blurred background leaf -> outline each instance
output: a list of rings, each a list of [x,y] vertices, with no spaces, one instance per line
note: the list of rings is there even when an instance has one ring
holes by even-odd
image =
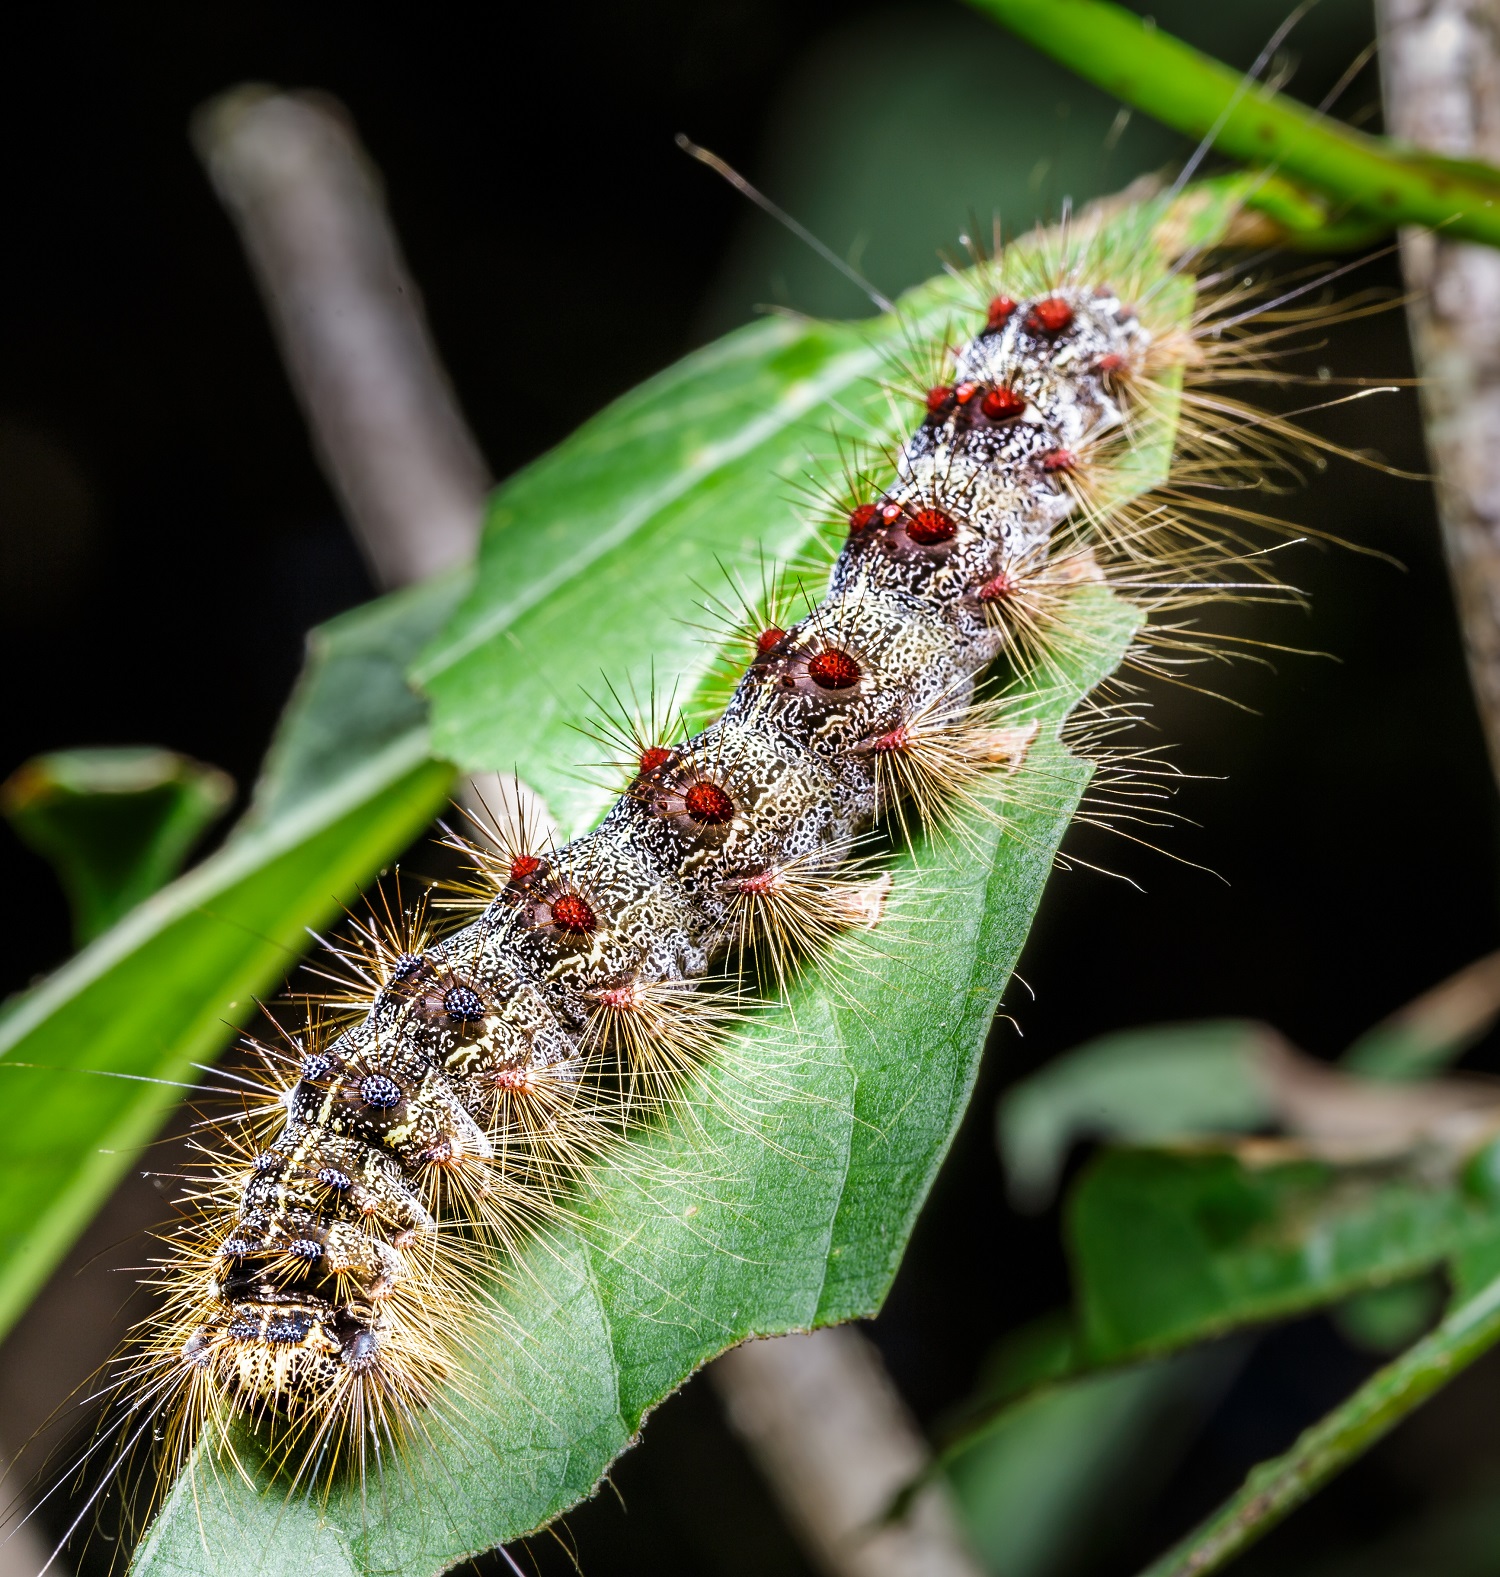
[[[1500,973],[1491,954],[1457,972],[1358,1038],[1342,1060],[1380,1072],[1351,1077],[1311,1062],[1268,1026],[1234,1020],[1152,1026],[1108,1036],[1064,1054],[1010,1089],[996,1107],[996,1137],[1012,1197],[1028,1209],[1047,1203],[1075,1144],[1105,1142],[1070,1184],[1065,1215],[1075,1305],[1001,1339],[971,1396],[938,1427],[940,1469],[952,1485],[971,1538],[995,1573],[1088,1571],[1177,1466],[1268,1322],[1323,1308],[1350,1345],[1378,1355],[1400,1352],[1435,1324],[1448,1297],[1460,1308],[1500,1274],[1500,1086],[1472,1080],[1412,1081],[1441,1069],[1490,1025],[1500,1004]]]
[[[1500,1222],[1491,1203],[1469,1197],[1450,1177],[1427,1178],[1419,1164],[1384,1167],[1338,1167],[1312,1160],[1260,1161],[1226,1153],[1109,1150],[1083,1173],[1069,1203],[1069,1237],[1079,1292],[1080,1333],[1085,1353],[1099,1361],[1172,1348],[1247,1324],[1279,1318],[1341,1299],[1355,1290],[1405,1280],[1493,1234]]]
[[[1489,954],[1466,967],[1367,1031],[1345,1050],[1341,1060],[1347,1069],[1373,1078],[1412,1079],[1434,1074],[1459,1057],[1490,1030],[1500,1012],[1500,953]]]
[[[184,1089],[201,1084],[201,1070],[285,977],[307,945],[307,928],[325,926],[428,821],[445,799],[452,769],[429,758],[420,706],[401,678],[402,665],[451,605],[457,586],[452,580],[387,597],[317,631],[260,799],[220,849],[176,881],[144,898],[67,964],[0,1011],[0,1068],[9,1139],[0,1159],[0,1329],[11,1325],[125,1169],[135,1164]],[[368,661],[372,645],[382,653],[381,666]]]
[[[1108,1036],[1059,1057],[1009,1091],[996,1110],[996,1139],[1005,1164],[1009,1195],[1018,1209],[1038,1210],[1050,1202],[1072,1145],[1085,1139],[1150,1141],[1194,1133],[1255,1130],[1269,1125],[1277,1112],[1260,1065],[1266,1048],[1285,1045],[1274,1031],[1256,1023],[1228,1020],[1152,1027]]]
[[[177,874],[193,845],[226,810],[234,794],[233,780],[217,769],[161,748],[72,749],[37,757],[21,766],[0,787],[0,809],[23,840],[52,863],[67,893],[73,914],[75,942],[81,947]]]
[[[1011,1334],[992,1353],[972,1405],[986,1417],[969,1427],[950,1419],[947,1432],[954,1441],[939,1458],[971,1540],[989,1570],[1010,1577],[1059,1577],[1106,1553],[1137,1505],[1163,1487],[1243,1359],[1243,1348],[1230,1342],[1095,1374],[1071,1377],[1080,1359],[1071,1316],[1058,1313]]]

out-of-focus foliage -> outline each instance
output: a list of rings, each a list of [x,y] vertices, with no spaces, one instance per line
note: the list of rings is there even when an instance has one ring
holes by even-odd
[[[1450,1317],[1405,1358],[1326,1421],[1326,1434],[1265,1471],[1284,1498],[1266,1500],[1270,1518],[1427,1395],[1446,1364],[1472,1361],[1497,1327],[1489,1309],[1500,1279],[1500,1087],[1454,1080],[1401,1084],[1318,1068],[1267,1026],[1230,1020],[1142,1028],[1105,1038],[1060,1057],[1007,1093],[997,1112],[997,1135],[1014,1194],[1027,1204],[1045,1203],[1073,1145],[1084,1138],[1111,1141],[1073,1180],[1064,1217],[1076,1299],[1070,1312],[998,1347],[989,1377],[949,1429],[941,1461],[975,1539],[996,1572],[1048,1577],[1070,1570],[1090,1544],[1079,1530],[1120,1518],[1148,1462],[1164,1477],[1194,1428],[1194,1415],[1244,1355],[1244,1333],[1273,1320],[1325,1308],[1354,1342],[1380,1353],[1401,1349],[1434,1323],[1444,1298],[1440,1270],[1453,1290]],[[1500,960],[1481,959],[1358,1038],[1343,1064],[1407,1082],[1454,1059],[1500,1013]],[[1258,1524],[1253,1498],[1231,1536],[1245,1539]]]
[[[195,842],[226,809],[233,795],[233,781],[216,769],[157,747],[64,750],[28,761],[0,787],[0,808],[26,843],[53,863],[70,900],[76,942],[82,946],[175,876]]]

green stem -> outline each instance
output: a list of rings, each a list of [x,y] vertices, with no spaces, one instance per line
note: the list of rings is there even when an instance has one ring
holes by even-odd
[[[1389,233],[1390,226],[1383,221],[1366,218],[1356,213],[1349,217],[1331,218],[1329,200],[1268,171],[1261,171],[1244,193],[1244,203],[1272,220],[1282,231],[1286,244],[1308,250],[1327,251],[1357,250],[1369,246]]]
[[[1499,1277],[1457,1307],[1432,1332],[1366,1382],[1352,1397],[1303,1433],[1287,1453],[1254,1467],[1240,1492],[1144,1573],[1141,1577],[1199,1577],[1218,1568],[1261,1537],[1350,1462],[1382,1438],[1419,1405],[1500,1340],[1500,1281]]]
[[[1114,95],[1194,139],[1210,137],[1218,150],[1251,166],[1274,169],[1355,210],[1354,220],[1383,229],[1402,224],[1441,226],[1451,236],[1500,245],[1500,173],[1482,165],[1439,159],[1356,131],[1285,96],[1264,91],[1238,73],[1105,0],[969,0],[975,6],[1072,70]],[[1286,197],[1268,188],[1271,201]]]

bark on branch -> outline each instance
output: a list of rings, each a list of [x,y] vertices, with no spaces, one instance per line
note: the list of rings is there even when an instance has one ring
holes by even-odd
[[[340,108],[328,98],[246,86],[211,101],[194,116],[192,138],[247,251],[318,453],[378,583],[387,588],[414,582],[473,557],[490,477],[433,346],[418,292],[405,267],[377,176]]]
[[[851,1327],[834,1327],[812,1333],[749,1342],[719,1358],[710,1371],[733,1428],[740,1435],[821,1569],[831,1577],[982,1577],[982,1569],[966,1550],[942,1486],[934,1482],[923,1490],[902,1522],[882,1527],[880,1518],[896,1494],[919,1474],[929,1458],[927,1448],[873,1346]]]
[[[1476,697],[1496,777],[1500,780],[1500,252],[1488,246],[1445,239],[1438,231],[1403,231],[1400,254],[1412,298],[1408,309],[1429,454],[1436,473],[1440,521]],[[1495,0],[1379,0],[1381,62],[1388,127],[1394,135],[1431,152],[1500,164],[1500,4]]]

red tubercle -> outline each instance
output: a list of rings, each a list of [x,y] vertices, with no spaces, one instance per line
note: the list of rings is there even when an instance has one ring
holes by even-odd
[[[601,989],[594,994],[595,1000],[605,1007],[617,1011],[633,1011],[640,1006],[640,995],[633,980],[623,985]]]
[[[758,634],[756,638],[756,649],[758,657],[765,657],[775,649],[785,638],[785,630],[775,626],[769,626]]]
[[[878,754],[896,753],[907,749],[911,742],[909,731],[903,723],[870,741],[869,749]]]
[[[687,789],[683,801],[684,810],[692,820],[704,826],[718,826],[729,822],[735,814],[734,802],[726,791],[717,784],[706,780],[695,783]]]
[[[987,391],[981,402],[980,409],[985,418],[992,421],[1008,420],[1018,416],[1025,410],[1027,401],[1009,387],[998,386]]]
[[[775,867],[769,867],[754,874],[733,878],[729,884],[733,891],[746,895],[759,896],[775,890],[781,879],[781,872]]]
[[[979,390],[979,385],[972,382],[963,382],[954,386],[953,393],[954,398],[958,405],[962,406],[968,404]]]
[[[672,753],[669,748],[658,745],[653,745],[642,750],[639,759],[639,771],[644,774],[655,771],[669,760]]]
[[[901,505],[893,502],[889,502],[880,507],[880,518],[884,524],[891,525],[899,521],[904,511]]]
[[[539,870],[542,862],[538,857],[531,855],[522,855],[514,858],[510,863],[509,872],[510,879],[519,883],[527,880]]]
[[[941,416],[951,411],[955,402],[955,390],[950,386],[936,386],[929,389],[925,397],[926,407],[930,415]]]
[[[1019,589],[1017,578],[1003,570],[979,585],[977,596],[981,602],[996,602],[1009,600]]]
[[[862,672],[860,666],[850,654],[835,648],[829,648],[810,658],[807,667],[808,676],[821,688],[833,691],[850,689],[860,681]]]
[[[1111,352],[1100,357],[1095,365],[1095,371],[1102,373],[1112,373],[1117,372],[1125,368],[1127,364],[1125,356],[1119,353]]]
[[[880,507],[873,503],[866,503],[858,506],[849,513],[848,523],[851,534],[856,534],[864,531],[872,525],[880,514]]]
[[[1078,463],[1077,457],[1072,451],[1059,447],[1042,455],[1040,463],[1043,472],[1049,474],[1073,472]]]
[[[1069,327],[1074,317],[1073,308],[1064,298],[1053,296],[1036,302],[1027,315],[1026,326],[1032,333],[1059,334]]]
[[[561,929],[576,934],[587,935],[597,928],[597,918],[591,906],[577,893],[565,892],[551,901],[550,906],[552,922]]]
[[[1011,298],[1001,295],[992,299],[988,308],[986,327],[986,332],[996,332],[1001,329],[1017,309],[1017,302]]]
[[[933,546],[952,540],[956,533],[957,527],[951,516],[941,509],[934,507],[925,507],[914,512],[907,525],[907,534],[915,542],[923,546]]]

